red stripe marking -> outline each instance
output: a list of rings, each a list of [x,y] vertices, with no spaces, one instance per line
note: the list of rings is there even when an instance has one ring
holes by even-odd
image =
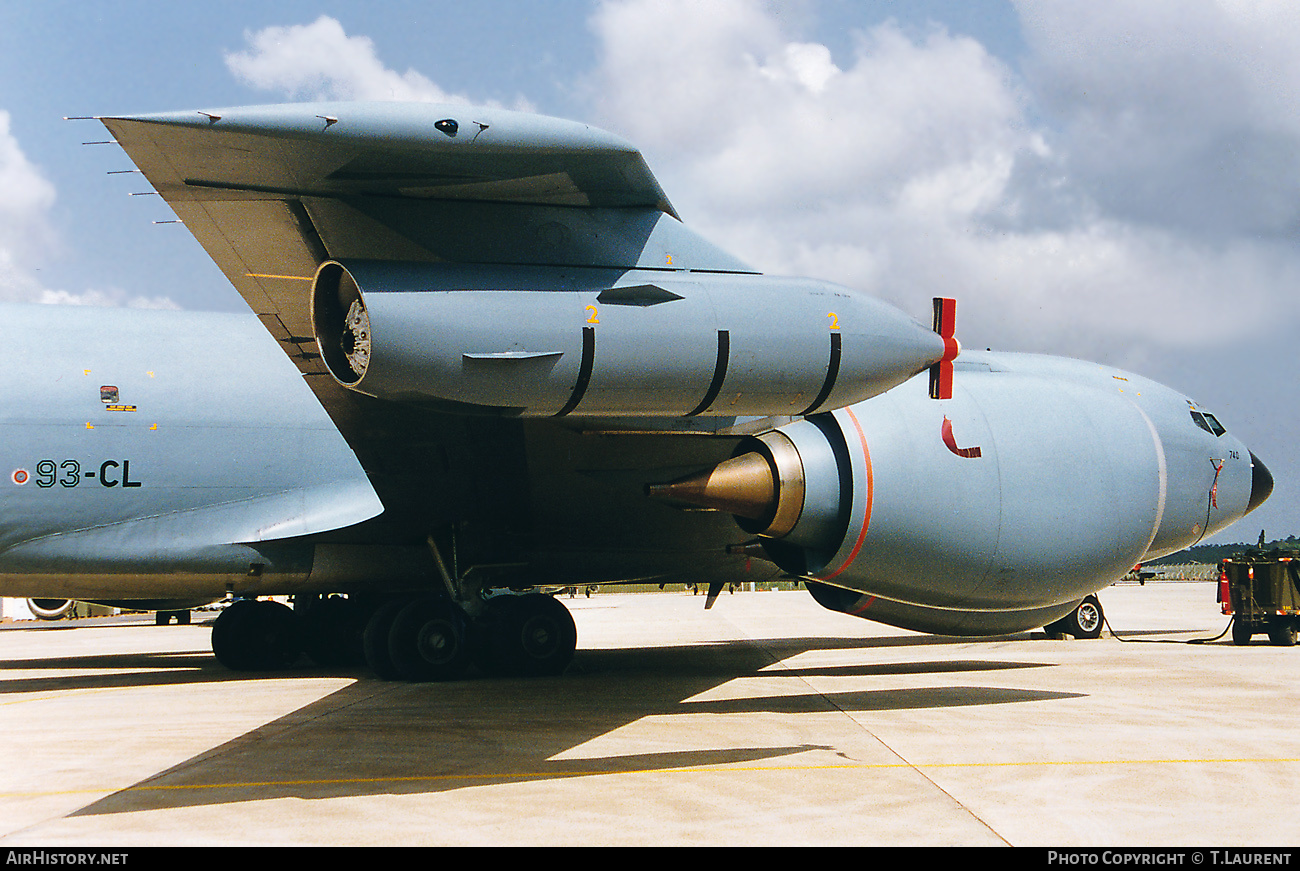
[[[867,442],[860,423],[850,408],[845,407],[845,411],[851,419],[858,436],[862,449],[865,462],[867,483],[866,503],[861,528],[854,546],[844,563],[835,571],[818,579],[822,580],[830,580],[837,576],[848,568],[856,558],[864,541],[871,517],[874,493],[874,486],[872,466]]]
[[[856,616],[860,616],[873,604],[877,597],[873,595],[866,599],[865,603],[851,610],[849,614]]]
[[[979,458],[982,454],[982,449],[978,446],[967,448],[959,448],[956,444],[951,422],[945,415],[941,427],[941,436],[944,443],[949,450],[954,454],[963,458]]]

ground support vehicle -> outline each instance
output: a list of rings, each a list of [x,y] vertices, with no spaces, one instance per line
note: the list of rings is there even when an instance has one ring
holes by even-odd
[[[1218,597],[1223,613],[1233,616],[1231,632],[1234,644],[1247,645],[1254,634],[1266,632],[1272,644],[1283,646],[1295,646],[1300,625],[1300,551],[1274,548],[1268,551],[1253,549],[1223,561],[1220,576]]]

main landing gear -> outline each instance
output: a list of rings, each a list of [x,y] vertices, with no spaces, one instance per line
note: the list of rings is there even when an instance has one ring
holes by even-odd
[[[219,662],[234,670],[266,670],[288,667],[302,651],[319,664],[331,667],[366,663],[380,678],[414,681],[445,681],[463,678],[472,665],[487,675],[534,676],[563,673],[576,649],[576,626],[567,608],[552,596],[532,593],[523,595],[501,595],[482,601],[481,613],[472,618],[446,595],[401,596],[370,603],[341,597],[299,596],[294,609],[269,600],[238,600],[221,613],[213,625],[212,648]]]
[[[299,622],[294,612],[283,604],[270,600],[245,600],[236,601],[223,611],[214,623],[212,631],[212,648],[217,660],[233,670],[267,670],[287,667],[297,659],[301,649]]]

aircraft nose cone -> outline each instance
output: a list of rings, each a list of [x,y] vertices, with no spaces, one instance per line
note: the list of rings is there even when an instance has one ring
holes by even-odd
[[[1250,452],[1250,456],[1252,463],[1252,482],[1251,493],[1246,511],[1248,513],[1256,508],[1266,500],[1272,492],[1274,485],[1273,477],[1267,468],[1257,456]]]

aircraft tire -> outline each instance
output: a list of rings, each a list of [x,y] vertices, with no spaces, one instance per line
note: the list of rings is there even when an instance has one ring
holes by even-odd
[[[394,619],[388,637],[388,654],[398,675],[409,681],[450,681],[462,678],[470,663],[469,641],[463,616],[453,603],[440,597],[429,596],[414,600],[401,609]]]
[[[241,600],[233,603],[220,612],[213,624],[211,639],[212,651],[219,662],[227,668],[237,671],[251,670],[254,666],[252,654],[245,642],[245,637],[248,633],[248,624],[251,619],[248,613],[256,606],[251,600]]]
[[[1253,634],[1253,629],[1251,625],[1234,618],[1231,627],[1231,635],[1234,645],[1243,646],[1250,644]]]
[[[1269,623],[1267,629],[1268,635],[1271,643],[1276,646],[1295,646],[1297,642],[1297,630],[1295,622],[1289,619],[1279,619]]]
[[[301,654],[301,642],[297,622],[290,608],[282,603],[267,600],[256,602],[259,610],[257,625],[260,632],[258,646],[259,668],[267,670],[286,668],[292,665]]]
[[[378,677],[384,680],[397,680],[400,676],[389,654],[388,642],[393,623],[398,613],[410,602],[405,597],[384,601],[371,615],[362,634],[362,646],[365,662]]]
[[[1100,637],[1104,623],[1104,615],[1101,604],[1096,596],[1091,595],[1084,598],[1072,613],[1065,618],[1065,628],[1067,633],[1079,639],[1095,639]]]
[[[573,657],[576,647],[576,626],[567,608],[553,597],[540,593],[502,599],[500,619],[490,627],[492,645],[506,674],[524,676],[558,675],[563,672]]]
[[[272,601],[241,600],[226,608],[212,625],[212,649],[219,662],[235,671],[269,670],[289,667],[300,654],[299,635],[293,612],[285,605]]]

